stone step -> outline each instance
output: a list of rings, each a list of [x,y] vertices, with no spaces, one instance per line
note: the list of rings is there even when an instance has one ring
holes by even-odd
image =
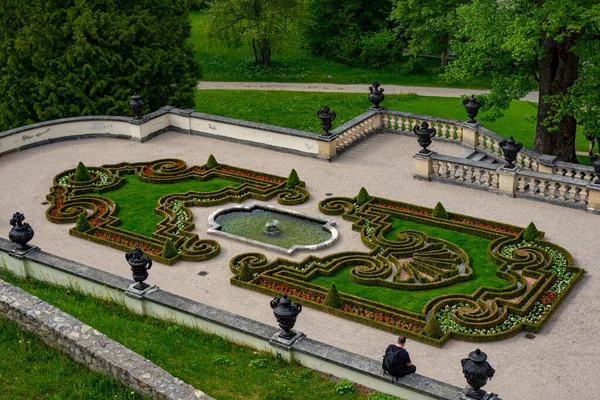
[[[468,158],[474,161],[483,161],[484,159],[489,158],[485,153],[477,152],[476,152],[469,157]]]
[[[467,159],[474,154],[478,152],[476,150],[472,150],[468,149],[466,150],[465,150],[456,157],[461,158]]]

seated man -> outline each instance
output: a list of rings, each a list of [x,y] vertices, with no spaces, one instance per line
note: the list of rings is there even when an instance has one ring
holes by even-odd
[[[404,348],[406,341],[406,337],[400,336],[396,344],[392,344],[387,347],[382,366],[385,372],[389,373],[391,376],[399,378],[416,372],[416,366],[412,364],[411,360],[408,353]]]

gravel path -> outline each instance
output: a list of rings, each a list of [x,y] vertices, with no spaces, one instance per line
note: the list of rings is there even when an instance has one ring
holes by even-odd
[[[35,231],[34,244],[50,252],[130,279],[130,270],[121,251],[70,236],[67,230],[72,226],[49,223],[45,217],[45,200],[54,176],[65,169],[74,168],[79,160],[90,166],[127,161],[145,161],[173,157],[182,159],[190,165],[202,165],[211,152],[220,162],[283,176],[295,167],[311,194],[310,202],[290,208],[319,216],[317,205],[327,192],[337,196],[355,196],[363,185],[374,195],[432,207],[440,200],[451,211],[522,226],[534,221],[539,229],[545,231],[547,239],[564,247],[572,253],[576,265],[587,269],[586,274],[534,339],[527,339],[523,333],[499,342],[478,344],[451,340],[440,349],[411,340],[406,345],[420,374],[460,386],[466,385],[459,360],[478,347],[487,353],[497,375],[485,388],[500,394],[504,400],[573,399],[596,399],[600,384],[594,365],[600,357],[600,346],[595,336],[599,332],[600,288],[597,242],[599,216],[577,210],[524,199],[517,199],[457,186],[415,180],[413,154],[419,148],[413,138],[391,134],[375,135],[330,162],[204,137],[169,132],[144,143],[114,139],[91,139],[62,142],[0,156],[1,232],[10,232],[9,219],[13,212],[22,211]],[[170,267],[154,263],[148,282],[174,293],[275,326],[269,303],[271,297],[230,285],[229,259],[236,254],[257,249],[218,237],[223,252],[214,259],[203,263],[182,262]],[[295,327],[312,338],[379,360],[386,346],[396,340],[394,335],[305,307]],[[341,240],[330,248],[314,253],[319,256],[348,249],[366,249],[348,222],[335,216]],[[193,209],[198,234],[206,238],[207,216],[218,207]],[[464,149],[454,144],[434,142],[431,149],[445,154],[456,155]],[[270,260],[280,255],[260,250],[265,252]],[[294,259],[306,257],[305,253],[296,255]],[[209,272],[205,277],[197,274],[202,271]]]
[[[198,90],[266,90],[289,91],[324,92],[353,93],[368,93],[368,89],[369,85],[363,84],[349,84],[345,85],[339,84],[317,83],[290,83],[268,82],[203,82],[198,84]],[[412,93],[423,96],[446,97],[459,97],[464,94],[470,95],[475,93],[475,95],[490,92],[487,90],[431,87],[390,85],[382,85],[386,94],[397,94]],[[521,100],[534,102],[538,102],[539,92],[531,92]]]

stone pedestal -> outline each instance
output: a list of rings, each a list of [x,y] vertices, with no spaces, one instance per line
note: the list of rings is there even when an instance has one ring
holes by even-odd
[[[416,173],[415,178],[429,180],[431,175],[433,174],[433,161],[431,157],[435,152],[431,152],[427,154],[420,153],[416,153],[413,157],[415,160],[415,169]]]
[[[151,292],[158,290],[158,287],[155,285],[150,285],[144,289],[143,290],[139,290],[133,287],[138,284],[136,283],[132,283],[125,292],[124,294],[129,297],[139,300],[144,299],[145,295]]]
[[[479,145],[478,128],[480,125],[478,121],[476,124],[468,124],[473,127],[463,127],[462,144],[466,147],[474,149]]]
[[[476,399],[467,395],[471,389],[471,387],[467,386],[455,400],[478,400]],[[479,400],[502,400],[498,395],[490,392],[486,392],[483,397]]]
[[[288,339],[284,339],[279,336],[282,331],[280,330],[269,340],[269,344],[272,346],[272,350],[273,354],[284,359],[289,362],[291,362],[293,358],[293,345],[301,338],[305,337],[304,333],[297,331],[292,331],[296,334],[292,338]]]
[[[337,155],[336,147],[337,143],[337,138],[330,136],[320,135],[318,138],[318,157],[323,158],[330,160]]]
[[[600,213],[600,184],[591,183],[587,187],[589,192],[588,205],[588,210]]]
[[[519,167],[515,166],[515,168],[510,169],[503,167],[498,168],[497,172],[499,173],[499,192],[512,196],[514,196],[518,183],[517,174]]]
[[[538,172],[552,174],[555,172],[555,168],[554,164],[555,160],[556,162],[557,156],[547,155],[543,155],[539,158],[538,163]]]
[[[11,257],[13,257],[17,259],[23,259],[25,255],[34,251],[40,250],[39,247],[35,246],[29,246],[29,248],[24,250],[23,250],[19,248],[12,250],[8,253]]]

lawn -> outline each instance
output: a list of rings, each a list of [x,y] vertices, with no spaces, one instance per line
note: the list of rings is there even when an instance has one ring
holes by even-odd
[[[212,178],[206,181],[202,181],[195,179],[189,179],[181,182],[162,184],[149,183],[140,181],[135,175],[123,175],[127,183],[115,191],[105,192],[100,195],[110,199],[117,203],[116,216],[122,220],[118,228],[151,237],[156,228],[156,224],[164,218],[154,213],[154,209],[158,206],[158,200],[163,196],[176,193],[185,193],[189,191],[206,192],[216,191],[225,187],[239,187],[241,183],[217,178]]]
[[[76,362],[56,349],[50,347],[40,340],[36,335],[22,331],[19,327],[0,316],[0,351],[3,355],[0,359],[0,399],[37,399],[54,400],[77,399],[115,399],[130,400],[142,398],[138,393],[105,375],[95,372]]]
[[[22,288],[79,319],[130,349],[140,354],[175,376],[219,400],[237,399],[252,400],[315,400],[338,399],[340,395],[335,392],[335,382],[296,364],[290,364],[275,357],[233,344],[216,335],[211,335],[168,322],[134,314],[121,305],[80,293],[74,290],[55,286],[32,279],[22,280],[0,269],[0,278]],[[367,399],[365,394],[358,392],[343,395],[344,399]],[[11,371],[19,371],[23,369],[22,365],[11,365]]]
[[[397,233],[404,230],[410,230],[421,231],[432,237],[449,241],[459,246],[468,254],[474,278],[469,281],[435,289],[410,291],[406,290],[398,290],[377,286],[371,286],[361,285],[351,282],[348,278],[349,271],[354,267],[346,267],[330,277],[322,276],[310,281],[327,289],[333,281],[341,292],[350,294],[392,306],[400,309],[417,313],[421,313],[424,305],[430,300],[444,294],[471,294],[480,287],[501,288],[508,286],[508,282],[494,275],[498,266],[489,260],[486,253],[490,241],[479,237],[433,226],[392,217],[392,229],[384,236],[389,240],[395,240]]]
[[[274,49],[270,68],[255,64],[251,47],[247,44],[232,47],[221,41],[211,37],[205,12],[190,12],[190,18],[192,26],[190,42],[192,43],[196,56],[202,67],[203,81],[249,81],[272,82],[301,82],[310,83],[317,82],[343,84],[364,83],[371,83],[376,80],[390,84],[424,86],[490,88],[490,79],[473,80],[467,84],[448,82],[441,76],[440,63],[437,59],[425,59],[426,72],[420,75],[402,75],[399,65],[386,70],[363,68],[355,68],[319,57],[313,56],[303,49],[301,38],[297,35],[288,39],[286,43]]]
[[[334,128],[364,112],[372,104],[367,100],[368,89],[365,85],[365,94],[347,93],[269,91],[203,90],[196,93],[195,108],[200,112],[224,116],[320,133],[320,122],[315,112],[326,104],[337,112],[337,118],[334,122]],[[533,145],[537,104],[523,101],[514,101],[503,117],[492,122],[486,121],[487,113],[481,112],[478,118],[484,127],[505,137],[512,136],[530,149]],[[420,96],[413,94],[403,94],[399,95],[386,95],[383,104],[387,109],[466,121],[467,116],[460,99],[455,98]],[[579,126],[575,144],[578,151],[587,151],[588,143]],[[587,157],[582,157],[589,162]]]

